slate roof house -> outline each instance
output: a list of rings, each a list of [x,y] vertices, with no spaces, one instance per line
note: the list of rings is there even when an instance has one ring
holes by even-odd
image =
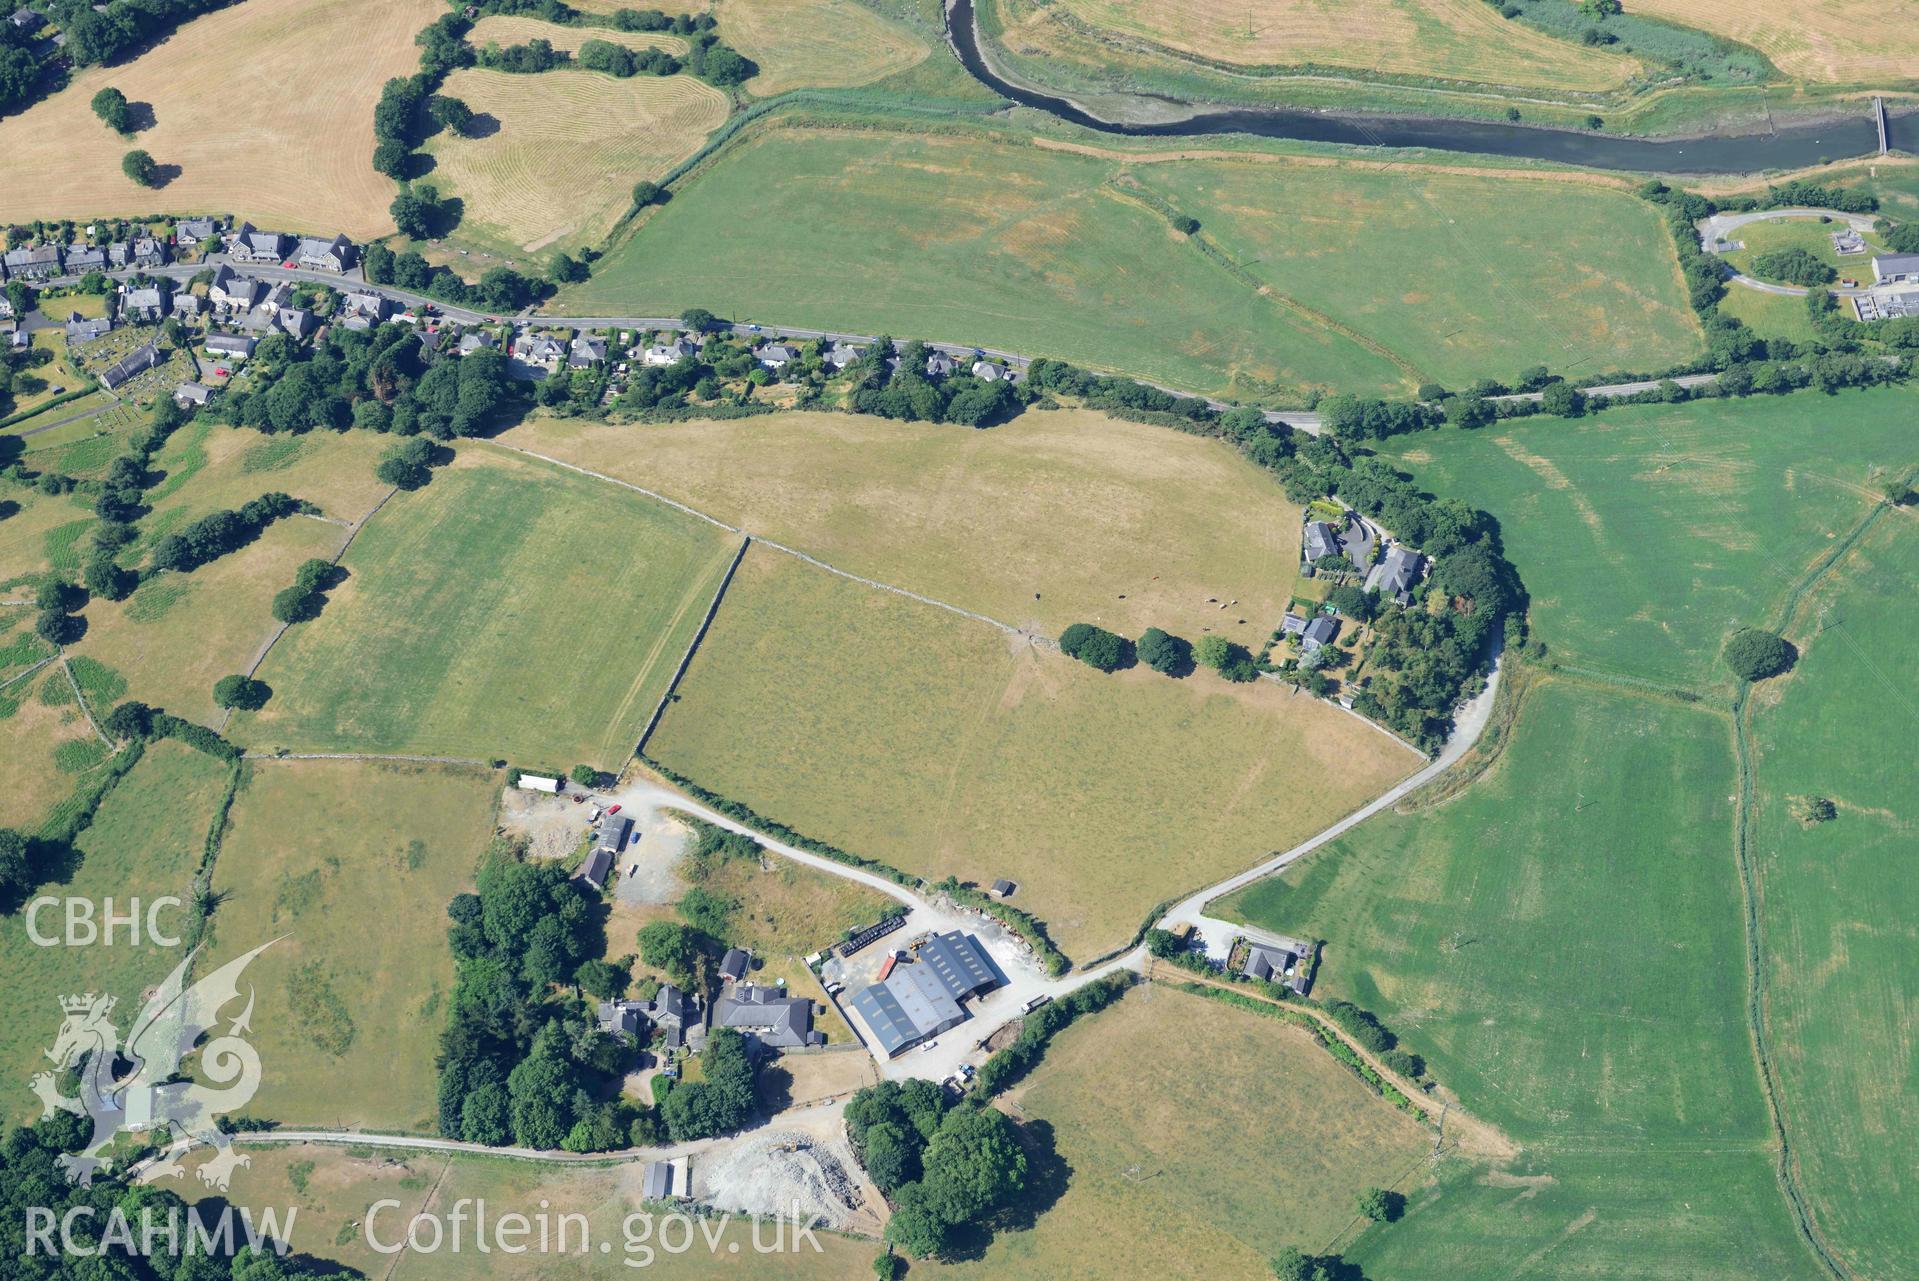
[[[225,358],[234,363],[242,362],[252,355],[255,345],[255,340],[249,337],[239,335],[213,334],[206,339],[205,346],[208,351],[217,357]]]
[[[25,31],[37,30],[40,25],[45,21],[44,16],[31,8],[21,8],[10,15],[8,21],[16,30]]]
[[[339,312],[341,324],[350,329],[363,330],[383,322],[393,312],[393,303],[383,295],[372,292],[347,292],[342,297]]]
[[[166,313],[166,296],[158,285],[129,290],[123,297],[121,310],[123,318],[138,323],[157,323]]]
[[[227,251],[230,257],[241,262],[279,263],[284,261],[290,238],[282,233],[259,231],[249,222],[243,224],[230,240]]]
[[[113,242],[107,246],[107,256],[110,267],[117,270],[127,267],[131,254],[130,246],[125,242]]]
[[[541,368],[549,372],[554,371],[567,354],[565,345],[553,336],[522,333],[515,337],[511,352],[513,359],[525,365]]]
[[[737,947],[732,947],[724,954],[719,967],[720,976],[723,982],[735,982],[741,980],[747,972],[752,956],[747,950]]]
[[[1004,367],[994,362],[981,359],[975,361],[971,367],[971,372],[974,377],[990,382],[1003,380],[1006,376],[1006,371]]]
[[[642,362],[649,366],[669,366],[686,357],[697,355],[699,348],[682,337],[670,343],[653,345],[646,348],[642,354]]]
[[[484,330],[470,330],[462,334],[456,349],[457,354],[463,357],[483,349],[492,349],[497,345],[492,335]]]
[[[142,346],[111,366],[99,376],[103,386],[110,391],[115,390],[139,374],[160,365],[159,351],[154,344],[149,343]]]
[[[1327,521],[1311,521],[1305,527],[1304,540],[1305,560],[1313,564],[1323,557],[1342,554],[1339,534]]]
[[[686,1045],[703,1026],[697,1000],[669,983],[661,987],[652,1001],[645,1004],[641,1009],[654,1025],[661,1030],[667,1047],[676,1049]]]
[[[729,987],[713,1004],[712,1025],[734,1028],[759,1045],[768,1048],[785,1049],[824,1044],[824,1035],[812,1029],[812,1002],[805,998],[788,996],[783,989],[740,982]]]
[[[183,320],[197,318],[205,306],[205,301],[198,296],[190,293],[175,293],[170,300],[170,311],[172,315]]]
[[[864,358],[867,349],[855,345],[836,342],[825,354],[825,360],[836,370],[842,370]]]
[[[929,377],[937,378],[951,375],[958,367],[957,362],[942,353],[936,352],[928,356],[925,365],[925,374]]]
[[[83,318],[77,312],[71,314],[65,325],[65,334],[69,344],[92,341],[104,336],[113,329],[113,321],[108,318]]]
[[[1287,612],[1282,618],[1280,630],[1282,635],[1302,635],[1308,626],[1308,618]]]
[[[783,369],[786,365],[798,359],[798,350],[784,344],[768,344],[755,351],[756,360],[765,368],[776,371]]]
[[[108,256],[104,249],[89,245],[74,247],[70,247],[65,256],[65,274],[78,275],[97,270],[105,270],[108,265]]]
[[[608,348],[604,339],[594,335],[580,335],[572,340],[569,346],[567,361],[568,367],[572,369],[583,369],[605,360]]]
[[[1277,935],[1271,942],[1249,940],[1248,956],[1241,972],[1251,978],[1280,984],[1303,996],[1310,985],[1309,965],[1313,945],[1300,940]]]
[[[6,277],[30,280],[51,278],[60,274],[62,257],[58,246],[49,244],[35,247],[22,247],[6,252],[3,259]]]
[[[596,892],[602,890],[613,865],[613,853],[602,847],[591,852],[578,875],[579,880]]]
[[[1303,653],[1310,653],[1329,643],[1336,637],[1339,627],[1338,619],[1319,614],[1308,623],[1301,632],[1301,648]]]
[[[223,263],[215,271],[208,290],[208,299],[216,308],[234,311],[249,311],[261,297],[265,287],[259,280],[239,274]]]
[[[600,1003],[597,1009],[598,1024],[602,1031],[639,1037],[647,1026],[645,1011],[648,1003],[635,1000],[622,999]]]
[[[164,265],[167,259],[166,247],[162,241],[153,237],[139,237],[132,242],[129,258],[129,265],[138,268],[150,268]]]
[[[174,400],[183,407],[205,405],[211,400],[212,389],[193,381],[180,384],[174,391]]]
[[[218,222],[211,218],[191,218],[178,221],[175,225],[175,239],[178,244],[191,247],[214,236],[220,228]]]
[[[293,261],[300,267],[310,270],[344,273],[354,265],[358,253],[354,244],[342,235],[336,234],[332,239],[302,238],[296,248]]]
[[[1403,606],[1411,603],[1410,588],[1419,581],[1423,560],[1422,554],[1402,545],[1395,545],[1369,572],[1363,587],[1368,592],[1377,591],[1398,601]]]

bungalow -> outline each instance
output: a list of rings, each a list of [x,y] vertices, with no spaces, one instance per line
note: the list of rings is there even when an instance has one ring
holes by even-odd
[[[556,370],[561,361],[566,358],[567,348],[560,340],[550,335],[538,335],[523,331],[515,337],[511,352],[513,359],[525,365],[540,368],[550,372]]]
[[[926,359],[924,373],[931,378],[941,378],[953,374],[958,368],[957,362],[950,357],[942,353],[935,352]]]
[[[100,380],[105,390],[114,391],[139,374],[158,366],[161,362],[157,347],[150,343],[142,346],[111,366],[100,375]]]
[[[1248,977],[1285,986],[1300,996],[1306,995],[1310,982],[1310,974],[1313,944],[1285,936],[1272,936],[1270,940],[1249,940],[1248,955],[1241,972]]]
[[[605,360],[607,352],[607,345],[604,339],[594,335],[583,334],[574,338],[569,345],[567,361],[569,369],[585,369]]]
[[[128,290],[124,295],[121,310],[122,317],[130,322],[143,323],[158,323],[166,313],[166,296],[158,285]]]
[[[603,846],[591,852],[578,875],[578,879],[595,892],[603,890],[606,880],[612,869],[614,855]]]
[[[456,349],[457,354],[463,357],[484,349],[494,349],[497,345],[493,335],[483,330],[468,330],[462,334]]]
[[[1876,255],[1872,260],[1876,284],[1881,285],[1900,283],[1919,283],[1919,254]]]
[[[1364,583],[1366,592],[1379,592],[1394,599],[1403,606],[1411,602],[1410,589],[1419,579],[1424,557],[1421,553],[1401,545],[1394,545],[1370,571]]]
[[[294,256],[295,265],[310,270],[343,273],[355,264],[357,253],[355,244],[342,235],[337,234],[332,239],[304,238],[299,241]]]
[[[777,372],[798,359],[799,352],[792,347],[784,344],[767,344],[756,350],[754,354],[760,365],[765,368]]]
[[[836,342],[825,352],[825,360],[835,371],[842,371],[851,365],[857,363],[865,357],[867,349],[856,345]]]
[[[259,231],[248,221],[228,240],[228,256],[237,261],[279,264],[284,260],[290,238],[282,233]]]
[[[212,396],[212,389],[194,381],[189,381],[178,386],[173,393],[175,402],[183,408],[202,406],[208,403]]]
[[[65,275],[83,275],[92,271],[104,271],[108,265],[107,253],[104,249],[88,245],[69,248],[65,256]]]
[[[677,338],[671,343],[657,344],[647,347],[641,357],[643,364],[656,367],[670,366],[685,358],[696,356],[700,349],[683,338]]]
[[[1301,631],[1301,648],[1303,653],[1310,653],[1331,642],[1336,636],[1340,625],[1336,618],[1324,615],[1319,615],[1312,619]]]
[[[240,335],[212,334],[205,340],[205,348],[215,359],[224,359],[233,364],[244,362],[253,352],[256,344],[253,338]]]
[[[190,218],[176,222],[174,234],[177,245],[191,247],[211,238],[219,231],[219,223],[213,218]]]
[[[65,325],[65,334],[69,344],[94,341],[110,332],[113,327],[113,321],[109,318],[83,318],[76,312],[71,314]]]
[[[1304,537],[1305,560],[1309,563],[1315,563],[1324,557],[1342,554],[1339,532],[1328,522],[1321,520],[1307,522]]]
[[[809,998],[788,996],[782,988],[737,982],[714,1002],[713,1026],[735,1028],[751,1042],[767,1049],[786,1049],[825,1044],[824,1034],[812,1029],[813,1004]]]
[[[6,277],[14,279],[36,280],[50,278],[61,274],[62,255],[58,246],[48,244],[35,247],[22,247],[6,252],[3,259]]]
[[[975,361],[971,367],[971,372],[974,377],[990,382],[1001,381],[1007,376],[1005,367],[990,361],[981,359]]]

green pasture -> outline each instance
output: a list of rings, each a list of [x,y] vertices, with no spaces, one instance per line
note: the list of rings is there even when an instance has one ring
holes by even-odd
[[[1319,994],[1347,997],[1378,1013],[1472,1114],[1501,1128],[1525,1150],[1517,1164],[1441,1191],[1430,1239],[1414,1220],[1377,1237],[1382,1276],[1601,1277],[1630,1261],[1635,1275],[1669,1277],[1811,1276],[1812,1261],[1796,1243],[1786,1203],[1769,1179],[1775,1154],[1745,1017],[1745,944],[1733,842],[1732,728],[1722,713],[1547,677],[1528,693],[1504,756],[1469,789],[1436,809],[1376,818],[1281,874],[1213,906],[1216,914],[1326,941]]]
[[[342,562],[348,574],[319,618],[288,630],[259,671],[276,692],[265,710],[236,720],[235,735],[252,745],[526,760],[561,768],[581,760],[615,769],[626,759],[694,632],[737,544],[726,532],[614,486],[519,458],[468,455],[416,493],[397,495],[360,533]]]
[[[1919,460],[1912,429],[1919,391],[1891,388],[1611,409],[1592,418],[1511,420],[1472,433],[1444,430],[1390,441],[1387,452],[1426,488],[1487,510],[1499,521],[1507,557],[1517,566],[1531,598],[1531,620],[1552,661],[1625,679],[1704,690],[1728,679],[1718,658],[1723,636],[1735,627],[1763,622],[1772,604],[1878,500],[1888,477]]]
[[[1747,224],[1730,233],[1731,239],[1743,242],[1743,248],[1730,251],[1723,255],[1727,261],[1743,273],[1766,278],[1752,270],[1753,259],[1760,254],[1794,248],[1804,249],[1822,262],[1834,268],[1839,276],[1870,284],[1873,278],[1871,257],[1875,254],[1888,252],[1875,232],[1864,233],[1867,248],[1863,253],[1841,256],[1834,247],[1831,236],[1847,229],[1847,224],[1839,220],[1824,224],[1816,218],[1795,217],[1774,219]]]

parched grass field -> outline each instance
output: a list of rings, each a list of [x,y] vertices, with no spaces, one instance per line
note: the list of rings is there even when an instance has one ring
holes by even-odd
[[[1884,83],[1909,80],[1919,51],[1919,33],[1906,10],[1865,0],[1643,0],[1633,11],[1704,30],[1757,48],[1789,76],[1812,81],[1847,83],[1869,82]]]
[[[1119,159],[970,135],[936,135],[774,127],[734,143],[596,268],[594,278],[565,294],[561,306],[576,314],[675,314],[688,307],[800,326],[964,342],[1121,370],[1183,388],[1294,402],[1311,386],[1378,392],[1411,389],[1402,371],[1352,338],[1308,321],[1185,245],[1162,216],[1106,184],[1125,167]]]
[[[876,13],[856,0],[720,0],[715,11],[719,31],[730,44],[762,69],[746,86],[756,96],[770,97],[802,87],[840,88],[867,85],[909,68],[926,59],[932,51],[913,31]]]
[[[0,520],[0,582],[11,582],[55,568],[63,561],[68,569],[78,567],[72,546],[92,519],[90,506],[81,494],[46,496],[26,487],[10,485],[0,492],[0,503],[13,513]],[[0,596],[17,599],[30,599],[31,589],[0,591]]]
[[[1631,57],[1555,39],[1506,19],[1480,0],[1384,0],[1357,10],[1333,0],[1281,0],[1251,7],[1236,0],[1063,0],[1062,9],[1091,33],[1110,32],[1218,63],[1242,66],[1321,66],[1364,72],[1554,90],[1601,91],[1620,87],[1638,68]],[[1069,23],[1047,15],[1046,5],[1014,0],[1002,7],[1023,19],[1007,33],[1026,52],[1074,56],[1094,47],[1111,49],[1120,66],[1153,53],[1130,45],[1095,44]]]
[[[465,203],[460,236],[510,253],[598,242],[630,208],[632,186],[641,179],[657,179],[696,151],[726,118],[730,106],[725,93],[690,76],[616,78],[579,69],[524,75],[469,68],[449,75],[444,91],[498,122],[497,131],[476,139],[439,133],[423,147],[436,162],[429,180]],[[568,134],[566,122],[591,122]]]
[[[1341,710],[1263,682],[1233,687],[1206,672],[1178,682],[1142,667],[1111,677],[974,621],[828,573],[765,548],[750,551],[647,752],[704,785],[815,837],[934,880],[950,875],[983,884],[1001,876],[1019,883],[1018,905],[1040,916],[1063,951],[1082,961],[1127,942],[1153,905],[1237,870],[1348,813],[1418,765],[1418,756]]]
[[[1063,1196],[1028,1231],[1001,1233],[980,1261],[953,1269],[961,1277],[1070,1277],[1083,1279],[1271,1277],[1265,1261],[1289,1243],[1310,1252],[1323,1249],[1354,1223],[1354,1198],[1369,1185],[1413,1191],[1423,1179],[1433,1132],[1373,1094],[1301,1028],[1155,983],[1134,989],[1115,1006],[1075,1024],[1057,1037],[1044,1061],[1011,1097],[1013,1113],[1025,1122],[1049,1125],[1071,1176]]]
[[[61,94],[0,122],[0,151],[11,174],[32,174],[35,180],[0,183],[0,220],[226,211],[284,230],[343,232],[359,240],[389,232],[393,182],[372,169],[373,109],[385,80],[418,70],[413,36],[445,9],[437,0],[252,0],[185,23],[151,51],[122,66],[86,68]],[[90,98],[108,84],[121,89],[132,103],[150,105],[156,123],[130,141],[109,130],[90,112]],[[120,158],[136,146],[178,172],[155,192],[124,177]]]
[[[1325,940],[1319,991],[1374,1009],[1472,1113],[1504,1129],[1526,1152],[1509,1170],[1461,1175],[1389,1231],[1370,1235],[1354,1258],[1370,1276],[1478,1278],[1637,1275],[1676,1279],[1817,1276],[1772,1175],[1776,1156],[1745,1018],[1744,931],[1733,843],[1731,726],[1724,714],[1563,679],[1542,678],[1527,694],[1505,754],[1471,787],[1435,810],[1377,817],[1284,872],[1212,907],[1217,914]]]
[[[663,32],[625,32],[609,27],[584,27],[549,23],[533,17],[504,14],[489,14],[473,24],[466,37],[467,43],[479,49],[492,44],[506,46],[526,43],[534,39],[545,39],[556,49],[575,54],[587,40],[601,40],[637,51],[656,47],[676,54],[683,53],[687,47],[685,39]]]
[[[526,759],[562,768],[581,760],[613,769],[626,759],[695,631],[737,543],[725,532],[634,494],[539,463],[469,450],[418,493],[398,495],[366,524],[343,559],[348,581],[332,589],[322,617],[289,630],[259,671],[276,695],[264,710],[235,719],[234,734],[256,746]]]
[[[435,1054],[453,981],[453,961],[446,942],[446,904],[471,886],[477,864],[491,837],[499,775],[477,769],[352,761],[254,761],[235,805],[215,869],[214,886],[224,897],[213,920],[212,965],[279,938],[247,971],[260,996],[254,1029],[264,1074],[248,1112],[298,1125],[434,1132],[436,1102]]]
[[[154,743],[102,803],[91,826],[77,841],[82,857],[70,876],[44,886],[40,893],[90,899],[97,907],[110,896],[118,913],[126,913],[133,898],[145,905],[164,895],[178,896],[184,905],[157,913],[161,929],[179,935],[186,929],[191,884],[228,771],[221,762],[173,741]],[[14,1008],[0,1035],[0,1069],[12,1085],[0,1114],[16,1124],[38,1119],[39,1104],[26,1087],[33,1074],[51,1067],[44,1056],[61,1024],[60,996],[90,991],[111,993],[120,1000],[115,1019],[123,1030],[140,1009],[143,991],[160,981],[185,957],[184,951],[152,945],[143,930],[138,946],[128,942],[123,925],[112,946],[39,947],[28,938],[24,917],[15,917],[0,936],[0,985]],[[32,781],[10,761],[0,760],[0,773],[9,783],[0,793],[12,793],[15,783]],[[57,936],[63,931],[59,907],[40,914],[40,932]],[[0,730],[0,743],[12,742],[25,711]],[[57,774],[63,788],[71,789],[76,779]],[[0,824],[18,822],[0,814]]]
[[[0,777],[7,784],[0,788],[0,826],[26,831],[38,828],[76,785],[76,773],[60,766],[95,757],[103,750],[72,696],[57,662],[28,673],[18,669],[8,674],[16,677],[0,691]]]
[[[1507,555],[1519,568],[1531,597],[1531,620],[1554,661],[1636,680],[1702,689],[1729,679],[1718,657],[1724,635],[1737,626],[1758,625],[1785,590],[1878,500],[1886,479],[1919,461],[1911,430],[1919,392],[1896,388],[1611,409],[1591,420],[1512,420],[1481,431],[1428,433],[1400,440],[1388,451],[1425,486],[1488,511],[1500,521]]]
[[[1224,444],[1086,411],[1031,411],[986,432],[953,425],[903,424],[863,416],[795,412],[749,419],[636,427],[537,418],[505,435],[507,442],[630,481],[848,570],[1054,635],[1075,621],[1092,621],[1133,637],[1154,625],[1196,641],[1210,628],[1256,647],[1278,624],[1297,565],[1300,512],[1277,485]]]
[[[1697,355],[1704,343],[1680,280],[1668,232],[1650,205],[1610,185],[1570,188],[1562,175],[1529,178],[1443,171],[1212,159],[1139,166],[1132,177],[1161,200],[1202,223],[1201,233],[1277,293],[1376,341],[1433,379],[1456,387],[1488,375],[1508,377],[1539,362],[1572,376],[1611,370],[1666,367]],[[1480,0],[1458,0],[1497,24],[1517,29]]]
[[[1919,1183],[1910,1155],[1919,1137],[1910,1103],[1919,1087],[1919,1062],[1914,1061],[1915,1009],[1919,1009],[1919,950],[1914,947],[1919,891],[1904,872],[1919,836],[1909,744],[1919,726],[1919,702],[1897,668],[1919,622],[1912,593],[1919,576],[1919,528],[1908,511],[1886,512],[1804,604],[1790,633],[1803,655],[1792,675],[1760,694],[1751,720],[1758,768],[1753,860],[1762,891],[1766,987],[1776,1065],[1800,1169],[1823,1239],[1858,1277],[1919,1275],[1919,1238],[1914,1219]],[[1794,797],[1825,796],[1837,804],[1837,819],[1804,825],[1792,813]]]

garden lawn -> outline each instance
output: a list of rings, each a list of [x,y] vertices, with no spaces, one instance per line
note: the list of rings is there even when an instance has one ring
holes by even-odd
[[[1919,835],[1919,800],[1913,792],[1910,744],[1919,728],[1919,700],[1898,669],[1919,621],[1912,590],[1919,577],[1919,529],[1908,512],[1886,512],[1805,603],[1790,634],[1803,653],[1792,675],[1760,690],[1752,720],[1758,796],[1753,832],[1755,867],[1762,889],[1766,992],[1774,1057],[1802,1178],[1824,1241],[1857,1277],[1919,1275],[1919,1177],[1910,1158],[1919,1136],[1910,1101],[1919,1094],[1919,1060],[1913,1055],[1915,1012],[1919,1012],[1919,889],[1905,872]],[[1794,797],[1831,798],[1839,812],[1833,821],[1808,826],[1792,815]]]
[[[1730,679],[1718,658],[1723,637],[1736,627],[1763,623],[1774,601],[1879,499],[1886,479],[1919,461],[1911,431],[1919,392],[1904,387],[1611,409],[1589,420],[1517,419],[1465,434],[1451,429],[1388,441],[1387,452],[1427,488],[1487,510],[1500,522],[1506,551],[1530,591],[1533,632],[1547,643],[1553,661],[1626,679],[1703,690]]]
[[[0,937],[0,987],[14,1013],[0,1036],[0,1069],[14,1085],[0,1114],[16,1124],[38,1119],[39,1105],[26,1087],[32,1074],[51,1067],[44,1055],[62,1023],[58,997],[90,991],[111,994],[119,1000],[114,1021],[124,1032],[141,1008],[142,992],[163,980],[187,955],[181,947],[155,946],[145,933],[147,908],[162,896],[178,896],[181,904],[159,910],[154,919],[163,932],[179,937],[187,932],[192,881],[229,771],[222,762],[173,741],[155,742],[107,796],[77,843],[78,861],[40,889],[41,894],[93,900],[97,915],[108,898],[122,916],[138,901],[142,933],[135,945],[121,925],[112,945],[39,947],[28,938],[24,916],[13,919]],[[61,908],[42,911],[37,924],[42,934],[62,935]],[[0,733],[0,741],[11,741],[21,725],[17,716]],[[24,776],[8,761],[3,772],[10,786]],[[58,774],[63,789],[72,789],[77,779]]]
[[[236,719],[234,734],[249,745],[514,759],[562,769],[580,761],[615,770],[626,760],[698,625],[737,544],[726,532],[630,492],[535,462],[469,450],[418,493],[398,495],[365,525],[342,561],[350,577],[334,589],[320,618],[288,630],[259,672],[276,694],[265,710]]]
[[[594,278],[563,295],[561,306],[576,315],[671,315],[693,306],[762,322],[975,344],[1124,371],[1189,390],[1298,403],[1307,388],[1410,391],[1404,372],[1350,337],[1302,317],[1184,244],[1161,215],[1107,183],[1125,167],[1118,157],[1055,150],[978,135],[772,128],[732,143],[596,268]]]
[[[1368,1239],[1357,1258],[1371,1275],[1398,1277],[1606,1277],[1621,1272],[1678,1279],[1816,1276],[1772,1175],[1775,1153],[1746,1021],[1742,908],[1733,849],[1731,728],[1725,715],[1620,691],[1544,677],[1527,694],[1503,757],[1466,791],[1433,810],[1375,818],[1281,874],[1212,906],[1214,913],[1325,942],[1317,995],[1346,997],[1377,1013],[1469,1111],[1503,1129],[1526,1150],[1510,1169],[1457,1177],[1431,1209]]]
[[[954,425],[908,424],[855,415],[794,412],[756,418],[633,427],[536,418],[506,434],[503,441],[619,477],[854,572],[1054,635],[1076,621],[1094,622],[1133,637],[1154,625],[1196,641],[1211,628],[1256,648],[1277,627],[1299,552],[1300,511],[1275,483],[1225,444],[1087,411],[1028,412],[986,432]]]
[[[213,879],[223,899],[214,921],[213,964],[278,939],[247,971],[260,996],[255,1042],[263,1065],[261,1088],[246,1111],[293,1125],[435,1132],[437,1090],[434,1060],[454,973],[446,938],[446,906],[456,894],[471,890],[476,866],[492,835],[499,775],[469,768],[344,761],[254,762],[234,808]]]
[[[1154,905],[1241,869],[1355,809],[1418,765],[1419,757],[1359,719],[1270,683],[1230,686],[1208,671],[1177,681],[1143,668],[1109,676],[982,623],[827,573],[765,548],[750,551],[647,753],[709,788],[819,839],[934,880],[950,875],[981,884],[1003,876],[1020,885],[1016,905],[1040,916],[1063,951],[1083,961],[1127,943]]]
[[[1434,380],[1457,388],[1481,377],[1508,377],[1540,362],[1572,378],[1611,370],[1659,369],[1690,359],[1704,348],[1698,324],[1688,305],[1667,231],[1654,208],[1614,186],[1570,185],[1565,175],[1522,177],[1398,168],[1285,164],[1253,158],[1200,160],[1140,166],[1136,181],[1179,213],[1197,218],[1206,237],[1272,290],[1381,344]]]

